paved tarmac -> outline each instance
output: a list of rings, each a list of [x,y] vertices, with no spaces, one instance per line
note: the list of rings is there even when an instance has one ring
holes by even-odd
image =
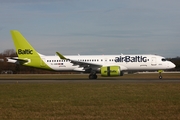
[[[145,80],[137,80],[139,79],[135,80],[134,79],[132,80],[121,80],[123,79],[119,80],[102,80],[104,79],[98,80],[99,79],[95,80],[84,79],[78,80],[77,79],[73,80],[74,79],[69,80],[63,79],[65,80],[60,79],[62,80],[36,80],[32,79],[34,80],[0,80],[0,84],[9,83],[180,83],[180,80],[179,79],[175,79],[169,80],[171,79],[165,80],[155,79],[149,80],[151,79]]]

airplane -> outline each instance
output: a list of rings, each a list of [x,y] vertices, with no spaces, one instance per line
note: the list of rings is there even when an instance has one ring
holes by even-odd
[[[122,54],[118,55],[81,55],[65,56],[58,52],[55,53],[58,55],[50,56],[46,56],[39,53],[34,49],[19,31],[15,30],[11,30],[10,32],[15,46],[18,57],[11,57],[7,58],[7,62],[38,68],[42,69],[58,71],[75,71],[89,73],[89,79],[97,79],[97,73],[101,73],[100,74],[105,77],[108,76],[123,76],[124,71],[143,71],[158,70],[160,74],[159,75],[159,79],[163,79],[161,74],[162,70],[171,69],[175,67],[175,64],[167,60],[163,57],[158,55],[147,54],[125,55]]]

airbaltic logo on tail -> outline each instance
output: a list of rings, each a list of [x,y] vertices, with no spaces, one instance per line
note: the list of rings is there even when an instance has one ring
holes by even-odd
[[[115,62],[147,62],[148,61],[147,57],[139,56],[121,56],[119,57],[115,57]]]
[[[23,54],[21,55],[28,54],[33,54],[33,50],[27,49],[22,50],[24,49],[18,49],[18,54]]]

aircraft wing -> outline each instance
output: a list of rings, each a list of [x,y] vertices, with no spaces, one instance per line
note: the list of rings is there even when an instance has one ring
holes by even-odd
[[[86,66],[91,67],[101,67],[103,65],[91,63],[79,61],[73,60],[70,59],[71,63],[73,63],[75,65],[79,65],[81,67],[88,67]]]
[[[75,65],[79,65],[79,67],[90,68],[98,68],[102,66],[103,65],[99,64],[84,62],[75,60],[69,59],[63,56],[63,55],[58,52],[55,53],[60,57],[60,59],[70,60],[69,61]]]

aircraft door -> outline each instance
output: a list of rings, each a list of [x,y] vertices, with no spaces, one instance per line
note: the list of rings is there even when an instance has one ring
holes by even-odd
[[[151,64],[152,66],[156,66],[157,64],[156,57],[152,57],[151,60]]]

